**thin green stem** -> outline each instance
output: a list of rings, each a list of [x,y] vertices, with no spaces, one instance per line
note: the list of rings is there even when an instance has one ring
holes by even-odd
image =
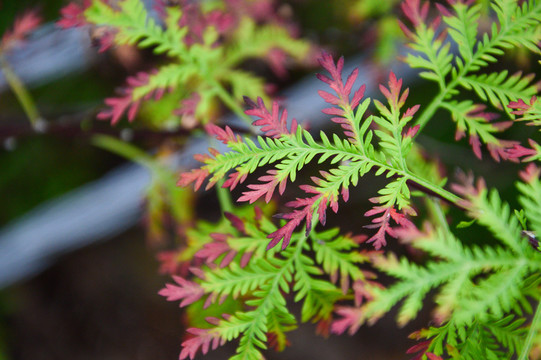
[[[0,53],[0,66],[5,76],[7,82],[13,91],[29,120],[32,125],[35,126],[41,118],[38,110],[30,94],[23,83],[17,75],[13,70],[1,52]]]
[[[233,210],[233,204],[231,195],[228,189],[222,187],[224,183],[224,179],[219,179],[215,187],[218,199],[222,213],[227,212],[232,212]]]
[[[462,208],[459,203],[461,198],[450,192],[438,186],[436,186],[430,182],[423,179],[415,175],[408,172],[406,175],[408,179],[427,190],[433,193],[439,197],[443,199],[448,201],[454,205]],[[423,191],[422,189],[419,190]]]
[[[253,122],[250,116],[246,115],[243,109],[233,97],[224,89],[222,85],[214,81],[210,84],[215,88],[216,93],[222,102],[234,113],[242,120],[251,126],[252,122]]]
[[[445,88],[439,93],[437,97],[433,99],[433,100],[428,107],[424,109],[424,110],[417,120],[415,124],[419,126],[419,128],[416,134],[420,134],[425,126],[429,122],[443,102],[443,100],[447,94],[449,88]]]
[[[433,215],[435,221],[448,233],[450,232],[449,225],[446,218],[440,203],[439,200],[431,197],[427,197],[426,199],[427,205],[431,214]]]
[[[538,328],[541,320],[541,302],[538,305],[527,335],[524,346],[522,349],[518,360],[527,360],[532,346],[534,338],[537,333]]]

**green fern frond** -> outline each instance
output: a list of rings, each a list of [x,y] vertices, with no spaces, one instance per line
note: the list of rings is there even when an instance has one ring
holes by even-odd
[[[192,98],[190,107],[181,110],[204,123],[209,122],[217,100],[221,102],[243,119],[247,120],[240,106],[241,96],[265,94],[264,80],[252,74],[239,69],[243,62],[253,58],[267,60],[272,68],[283,76],[286,56],[301,60],[307,53],[310,46],[306,41],[294,39],[284,27],[278,24],[261,24],[241,13],[236,14],[238,23],[227,33],[219,33],[219,29],[203,20],[205,6],[201,5],[196,11],[201,10],[201,28],[196,40],[192,39],[194,30],[188,25],[182,25],[183,11],[182,6],[166,7],[163,26],[150,16],[141,0],[120,0],[113,6],[100,0],[94,0],[84,12],[85,22],[107,29],[114,37],[114,43],[120,45],[127,44],[143,48],[152,48],[155,54],[164,54],[171,58],[172,64],[164,65],[147,77],[128,80],[128,86],[121,91],[121,97],[106,100],[111,109],[100,113],[100,118],[111,118],[113,123],[118,122],[122,115],[126,112],[130,121],[134,119],[141,100],[150,98],[154,93],[157,101],[167,91],[179,91],[186,95],[185,100]],[[183,112],[175,112],[177,119],[182,116]],[[193,101],[193,95],[197,95],[198,101]]]
[[[457,43],[459,52],[462,58],[462,59],[456,61],[470,62],[474,55],[476,48],[478,29],[478,21],[480,17],[481,4],[476,4],[470,7],[464,3],[460,2],[456,2],[452,5],[455,12],[455,16],[444,16],[444,21],[449,27],[448,32],[452,39]]]
[[[433,39],[437,31],[434,25],[426,26],[427,10],[422,11],[420,2],[406,1],[404,8],[407,17],[413,24],[413,31],[403,26],[411,41],[410,46],[420,54],[408,55],[407,60],[411,67],[427,69],[419,75],[439,84],[440,90],[438,94],[417,120],[421,130],[440,108],[448,109],[457,123],[457,138],[461,138],[468,129],[476,157],[481,157],[480,142],[487,144],[492,156],[497,160],[508,157],[505,149],[509,144],[496,138],[493,134],[505,128],[504,124],[493,125],[484,122],[480,117],[469,114],[476,105],[468,100],[458,101],[453,98],[460,94],[458,86],[474,91],[482,101],[488,101],[497,108],[506,112],[509,117],[513,113],[507,107],[508,102],[526,98],[536,93],[535,85],[532,84],[533,77],[519,74],[508,76],[507,72],[483,74],[476,73],[495,61],[507,50],[523,46],[532,52],[540,53],[538,44],[541,39],[541,2],[532,0],[521,3],[516,1],[498,0],[492,2],[492,7],[497,16],[497,21],[492,21],[489,33],[480,34],[478,29],[481,18],[481,4],[457,1],[452,3],[450,9],[445,9],[442,5],[438,5],[443,15],[444,23],[438,38]],[[459,54],[453,57],[448,50],[451,42],[457,43]],[[448,41],[440,39],[448,32]]]
[[[481,190],[470,194],[470,215],[492,232],[502,243],[505,247],[495,245],[482,247],[474,246],[466,247],[447,230],[440,230],[429,233],[414,241],[413,246],[430,254],[433,259],[424,266],[419,266],[405,259],[398,261],[392,254],[385,257],[375,256],[374,260],[378,269],[398,279],[397,283],[384,290],[376,289],[376,301],[367,305],[367,318],[376,317],[387,312],[401,300],[405,300],[398,314],[398,323],[403,324],[416,316],[429,290],[438,289],[435,299],[437,305],[436,317],[441,320],[447,320],[461,325],[470,323],[474,319],[484,320],[491,316],[499,318],[510,312],[520,313],[522,304],[527,303],[524,288],[530,275],[540,272],[541,268],[537,253],[531,249],[522,237],[518,221],[511,213],[508,205],[503,203],[496,191]]]
[[[286,343],[285,333],[295,328],[298,322],[286,307],[286,295],[292,293],[294,301],[302,302],[301,321],[329,321],[337,302],[353,296],[349,280],[362,280],[364,276],[357,266],[369,259],[357,253],[359,244],[348,236],[339,236],[336,229],[320,233],[313,231],[309,239],[305,233],[295,233],[292,237],[291,244],[284,252],[273,249],[267,251],[261,250],[259,243],[266,243],[265,237],[260,234],[275,231],[276,227],[271,221],[259,212],[255,219],[247,214],[242,217],[229,216],[230,227],[222,228],[231,234],[210,233],[215,242],[237,252],[230,262],[224,264],[222,256],[209,257],[196,273],[198,278],[193,282],[182,279],[175,280],[180,286],[170,285],[159,293],[173,300],[182,300],[183,306],[206,297],[205,304],[212,307],[216,306],[227,297],[244,298],[242,308],[231,315],[224,315],[222,319],[210,319],[210,328],[190,330],[197,336],[185,342],[181,358],[193,356],[200,347],[205,353],[211,343],[214,349],[219,344],[239,339],[236,355],[230,359],[262,359],[261,351],[267,348],[270,336],[278,349],[283,349]],[[194,242],[188,244],[196,258],[204,250],[212,251],[212,241]],[[334,277],[337,271],[343,279],[341,290],[327,280],[321,279],[324,274]],[[243,256],[247,253],[253,253],[251,259],[243,264]],[[312,258],[312,249],[321,255]],[[205,224],[202,230],[207,231]]]
[[[518,73],[509,77],[507,70],[497,73],[474,75],[470,75],[466,78],[460,79],[460,84],[469,90],[473,89],[484,102],[488,101],[494,106],[500,109],[504,109],[509,113],[510,109],[506,106],[509,102],[524,98],[529,98],[537,93],[536,85],[531,84],[534,75],[524,76]]]

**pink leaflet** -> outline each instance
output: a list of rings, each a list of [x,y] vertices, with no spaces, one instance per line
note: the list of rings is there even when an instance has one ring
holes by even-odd
[[[522,161],[528,161],[534,158],[538,153],[537,149],[540,145],[531,139],[528,139],[531,148],[526,148],[519,144],[515,144],[511,147],[504,149],[507,155],[507,159],[512,160],[518,160],[523,157]]]
[[[224,215],[235,228],[240,232],[244,234],[246,234],[246,229],[243,220],[237,216],[232,213],[228,212],[224,212]]]
[[[216,240],[212,242],[205,244],[202,249],[201,249],[195,253],[195,257],[203,259],[208,263],[213,262],[220,256],[225,253],[231,251],[231,249],[226,241],[220,241]]]
[[[220,338],[219,333],[214,332],[210,329],[188,328],[187,332],[195,336],[185,341],[182,344],[182,349],[179,358],[181,360],[189,358],[192,360],[194,359],[196,355],[198,350],[201,349],[202,354],[206,354],[210,349],[214,350],[225,343],[224,339]]]
[[[402,84],[402,79],[397,79],[395,74],[391,70],[388,84],[389,88],[388,89],[383,86],[380,83],[379,88],[382,93],[386,98],[393,109],[399,110],[404,104],[407,98],[409,93],[409,89],[404,90],[404,92],[400,95]]]
[[[297,120],[293,119],[289,131],[287,127],[287,117],[288,113],[285,108],[280,115],[280,109],[277,101],[273,101],[272,108],[272,113],[267,110],[262,98],[258,97],[257,104],[247,97],[243,97],[248,108],[244,113],[248,115],[258,117],[253,123],[254,126],[260,126],[263,133],[267,136],[277,138],[284,134],[294,134],[298,126]]]
[[[204,294],[204,289],[197,284],[197,283],[186,280],[181,277],[173,275],[173,278],[179,286],[172,284],[166,284],[166,287],[160,290],[158,294],[167,298],[167,301],[176,301],[181,300],[180,307],[186,306],[200,299]]]
[[[410,21],[413,25],[416,28],[423,23],[426,23],[426,20],[429,8],[429,2],[424,2],[421,7],[420,0],[406,0],[401,3],[401,7],[404,14]]]
[[[232,190],[240,183],[244,182],[244,181],[247,177],[248,173],[242,173],[237,171],[229,174],[228,179],[224,182],[223,187]]]
[[[521,171],[519,174],[522,180],[526,182],[526,183],[530,183],[540,178],[541,173],[541,169],[534,164],[532,163],[527,166],[525,170]]]
[[[251,204],[260,198],[260,197],[265,196],[265,201],[268,203],[271,199],[275,189],[278,184],[279,186],[279,193],[282,194],[285,190],[287,179],[280,180],[276,178],[277,170],[269,170],[266,175],[259,177],[258,180],[264,182],[257,184],[251,184],[246,187],[252,190],[243,192],[243,195],[236,201],[242,202],[247,201]]]
[[[33,31],[41,24],[42,20],[41,16],[39,16],[37,10],[30,10],[19,16],[15,19],[14,24],[12,29],[5,31],[2,37],[1,46],[5,52],[13,43],[23,40],[29,33]]]
[[[517,115],[523,115],[527,113],[536,101],[538,97],[534,96],[533,95],[528,104],[525,103],[524,100],[520,99],[517,101],[511,101],[508,105],[507,107],[515,110],[510,113]]]
[[[57,21],[56,25],[64,29],[83,26],[88,24],[84,16],[84,12],[90,4],[90,0],[85,0],[82,6],[74,3],[71,3],[64,7],[60,10],[62,18],[58,21]]]
[[[163,95],[165,89],[155,89],[147,94],[143,97],[136,99],[133,98],[133,92],[135,88],[148,84],[150,76],[156,73],[156,69],[150,73],[140,72],[133,76],[127,77],[127,86],[119,89],[118,92],[121,96],[117,97],[107,98],[105,101],[109,108],[100,112],[97,116],[98,119],[103,120],[111,119],[111,124],[113,125],[117,123],[126,112],[129,121],[133,121],[138,110],[141,100],[153,97],[157,100]]]
[[[331,333],[339,335],[343,334],[347,330],[349,335],[352,335],[356,333],[362,324],[363,318],[363,312],[361,308],[357,307],[342,306],[338,306],[335,311],[341,318],[332,322],[331,327]]]
[[[364,216],[372,216],[378,214],[382,214],[382,215],[372,220],[372,225],[366,225],[365,228],[373,229],[378,227],[378,231],[369,239],[366,241],[369,243],[373,242],[375,249],[379,250],[379,249],[387,244],[385,236],[387,235],[397,238],[396,230],[398,230],[391,227],[390,219],[394,220],[400,227],[405,228],[413,227],[414,225],[407,219],[405,215],[396,211],[394,207],[376,206],[374,208],[366,212]],[[377,201],[376,199],[370,199]]]
[[[197,191],[201,186],[203,182],[210,174],[207,169],[197,168],[199,169],[194,169],[189,172],[185,172],[181,173],[180,177],[177,183],[178,186],[184,187],[194,182],[195,182],[194,189]]]
[[[413,26],[413,30],[409,29],[406,24],[399,20],[399,26],[407,38],[414,42],[418,41],[415,33],[419,28],[421,24],[428,24],[427,17],[429,10],[429,1],[423,1],[421,5],[421,0],[406,0],[401,3],[402,12]],[[436,30],[441,22],[441,16],[437,16],[427,27],[429,29]],[[439,11],[445,16],[451,14],[442,6],[438,6]],[[446,31],[442,31],[438,37],[441,42],[446,35]]]
[[[288,246],[294,230],[302,221],[306,219],[306,234],[308,235],[311,229],[311,225],[314,207],[319,201],[326,203],[326,199],[322,199],[322,195],[320,194],[310,198],[297,199],[286,204],[287,207],[301,208],[299,209],[295,209],[293,212],[281,215],[282,218],[289,220],[285,225],[276,231],[266,236],[271,239],[267,247],[268,250],[274,247],[283,239],[282,246],[283,251]],[[318,212],[320,215],[320,222],[322,218],[321,211],[325,211],[326,204],[322,204],[320,203],[318,207]]]
[[[355,92],[352,101],[349,100],[352,88],[358,76],[358,69],[353,70],[344,84],[342,80],[342,72],[344,61],[342,56],[335,65],[332,55],[323,51],[321,56],[318,60],[322,67],[328,71],[332,78],[322,74],[317,74],[318,79],[329,85],[336,93],[335,95],[319,89],[318,94],[328,103],[337,107],[326,108],[321,111],[329,115],[337,115],[330,120],[341,125],[344,130],[345,135],[350,138],[350,141],[355,142],[355,135],[353,125],[345,116],[347,111],[352,111],[358,106],[364,95],[365,85],[363,85]]]
[[[173,111],[175,115],[184,116],[195,116],[196,114],[196,110],[201,98],[199,94],[195,92],[188,97],[182,100],[180,108],[179,108]]]
[[[421,360],[426,355],[427,359],[430,360],[443,360],[443,358],[432,353],[427,351],[431,343],[431,340],[428,340],[421,342],[409,348],[406,352],[408,354],[413,354],[417,353],[414,358],[410,359],[413,360]]]
[[[210,123],[205,125],[205,129],[208,134],[215,137],[218,140],[227,145],[229,142],[238,143],[242,142],[240,135],[235,135],[229,126],[227,126],[223,129],[216,125]]]

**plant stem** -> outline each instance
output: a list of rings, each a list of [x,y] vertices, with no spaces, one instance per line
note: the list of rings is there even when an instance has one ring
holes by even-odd
[[[251,126],[253,120],[249,116],[245,114],[242,108],[226,90],[218,82],[212,85],[214,85],[218,96],[228,107],[232,112],[236,114],[239,118]]]
[[[13,91],[21,105],[30,122],[34,126],[36,126],[41,117],[37,108],[30,94],[23,83],[17,75],[13,70],[1,52],[0,53],[0,66],[5,76],[7,82]]]
[[[227,212],[232,212],[233,210],[233,204],[232,200],[231,195],[228,189],[222,187],[224,183],[224,179],[220,179],[217,183],[215,187],[220,206],[222,213]]]
[[[407,171],[407,176],[409,180],[413,181],[418,186],[422,187],[421,191],[427,193],[427,191],[432,193],[442,199],[447,201],[456,206],[460,208],[464,208],[459,204],[461,198],[450,192],[446,190],[434,185],[430,182],[423,179]]]
[[[420,134],[423,129],[433,116],[440,106],[443,100],[447,93],[448,88],[443,89],[438,95],[422,113],[415,123],[420,126],[416,134]]]
[[[445,215],[438,199],[427,197],[426,199],[430,212],[434,216],[434,220],[437,221],[442,228],[445,229],[446,233],[450,233],[449,225],[445,217]]]
[[[524,346],[518,359],[519,360],[527,360],[530,351],[533,344],[533,340],[536,334],[539,323],[541,319],[541,301],[538,305],[527,335]]]

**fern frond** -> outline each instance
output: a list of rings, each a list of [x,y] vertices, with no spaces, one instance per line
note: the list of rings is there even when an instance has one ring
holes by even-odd
[[[449,26],[448,32],[452,39],[457,43],[460,54],[462,58],[465,62],[470,62],[473,58],[476,47],[478,31],[478,21],[480,17],[481,4],[476,4],[471,7],[460,1],[455,1],[452,6],[452,7],[456,15],[443,17],[444,22]]]
[[[401,226],[409,224],[403,215],[394,210],[395,206],[404,213],[415,214],[409,205],[410,192],[406,182],[411,181],[431,190],[454,202],[456,197],[411,173],[406,166],[405,157],[411,149],[413,136],[417,128],[405,130],[417,109],[417,105],[401,113],[409,91],[401,91],[402,81],[391,74],[388,89],[382,86],[381,90],[388,100],[388,106],[375,102],[383,117],[372,116],[360,123],[369,101],[361,102],[364,86],[355,92],[353,99],[349,98],[356,75],[355,70],[344,84],[341,79],[342,59],[335,65],[326,53],[321,61],[331,75],[331,79],[323,75],[317,76],[335,90],[337,96],[319,91],[326,101],[337,106],[323,111],[341,117],[340,121],[348,139],[344,140],[333,133],[332,140],[324,132],[320,132],[321,141],[316,141],[309,132],[299,127],[295,130],[287,128],[287,111],[281,113],[277,104],[273,104],[272,112],[266,109],[261,98],[257,104],[247,99],[249,107],[246,113],[257,117],[255,125],[261,126],[266,136],[259,136],[256,143],[249,138],[235,136],[230,128],[222,129],[214,125],[207,126],[207,131],[226,144],[230,151],[223,154],[211,149],[212,156],[204,155],[197,156],[204,164],[201,168],[180,175],[179,185],[186,186],[193,182],[198,189],[205,179],[209,178],[208,189],[234,169],[225,185],[231,188],[244,181],[248,175],[260,167],[270,164],[275,167],[259,178],[261,183],[248,185],[249,190],[244,192],[239,201],[254,202],[263,196],[268,203],[277,187],[281,195],[284,191],[288,180],[295,181],[297,173],[307,164],[317,159],[318,163],[329,161],[331,165],[330,171],[320,171],[320,177],[312,177],[313,185],[302,185],[301,189],[310,197],[298,199],[287,204],[296,210],[281,217],[289,221],[283,227],[269,235],[271,248],[283,240],[282,248],[286,249],[294,229],[305,220],[309,231],[313,214],[317,214],[318,220],[324,225],[326,220],[326,210],[329,206],[335,213],[338,209],[340,196],[346,202],[349,197],[349,187],[357,185],[359,179],[374,168],[377,176],[385,174],[387,178],[394,177],[373,201],[378,204],[376,212],[368,212],[366,216],[384,211],[385,215],[374,222],[374,227],[381,228],[372,240],[377,248],[385,245],[385,234],[393,234],[388,222],[390,216]],[[379,139],[380,150],[373,145],[373,131],[368,129],[373,122],[381,127],[375,132]]]
[[[239,116],[245,118],[240,105],[241,96],[265,94],[264,80],[237,68],[248,58],[260,58],[271,59],[271,66],[285,73],[284,63],[287,55],[299,60],[309,51],[309,44],[305,41],[294,39],[283,26],[276,24],[259,24],[239,10],[235,14],[239,19],[230,19],[231,26],[219,26],[212,14],[204,12],[203,5],[169,7],[163,8],[164,22],[163,27],[150,16],[141,0],[120,0],[114,7],[100,0],[94,0],[83,13],[84,21],[89,24],[110,29],[116,44],[120,45],[127,44],[143,48],[152,48],[155,54],[166,54],[173,63],[161,67],[143,83],[130,86],[129,90],[123,90],[120,98],[113,98],[106,101],[111,108],[101,113],[100,118],[111,118],[115,124],[127,111],[130,122],[134,118],[141,99],[148,99],[155,93],[166,91],[180,91],[184,99],[199,95],[199,101],[194,103],[191,114],[204,123],[209,122],[215,102],[220,100]],[[278,56],[269,56],[277,53],[282,54]],[[193,16],[192,21],[185,20]],[[182,112],[177,110],[175,116]]]
[[[512,358],[514,354],[518,354],[521,348],[526,328],[522,326],[525,320],[521,318],[517,318],[513,315],[508,315],[501,318],[491,318],[486,321],[481,321],[476,319],[468,326],[462,326],[449,322],[444,324],[439,327],[433,327],[415,332],[410,337],[418,340],[425,339],[429,339],[409,350],[429,352],[439,355],[448,355],[452,358],[456,358],[473,360],[478,359],[495,359]]]
[[[479,34],[479,28],[481,4],[471,2],[457,1],[450,2],[450,10],[442,5],[436,5],[443,16],[444,26],[439,26],[439,15],[430,26],[426,26],[429,4],[411,0],[404,3],[403,8],[405,14],[413,25],[413,31],[403,26],[404,31],[411,40],[410,46],[420,54],[409,54],[406,60],[411,67],[428,69],[419,76],[438,82],[440,90],[433,100],[417,120],[417,124],[422,129],[439,108],[448,109],[457,125],[457,138],[461,138],[469,130],[470,142],[477,157],[481,156],[480,143],[485,143],[494,159],[517,159],[509,156],[508,150],[513,148],[517,143],[496,139],[495,133],[506,129],[511,123],[487,124],[493,117],[479,111],[474,103],[468,100],[457,101],[453,98],[459,94],[458,86],[475,92],[483,101],[487,101],[497,108],[506,112],[508,116],[514,113],[506,107],[509,102],[528,97],[536,93],[535,85],[532,84],[532,77],[519,74],[508,76],[507,72],[483,74],[475,73],[496,61],[506,50],[523,46],[533,52],[540,53],[538,45],[541,38],[541,3],[532,0],[521,3],[514,1],[500,0],[492,2],[492,6],[497,15],[497,21],[493,21],[489,33]],[[452,42],[457,44],[459,54],[453,57],[448,50]]]
[[[540,177],[541,171],[537,166],[530,164],[521,174],[523,182],[519,182],[517,186],[521,194],[518,199],[524,210],[525,215],[529,222],[532,230],[539,236],[541,233],[541,182]]]
[[[537,96],[532,96],[530,99],[528,104],[525,103],[523,99],[518,99],[518,101],[513,101],[508,104],[508,108],[513,109],[512,114],[518,115],[522,116],[516,120],[523,121],[529,121],[528,125],[539,127],[541,132],[541,100],[538,99]]]
[[[510,312],[520,312],[520,305],[527,303],[524,290],[527,278],[541,269],[537,256],[522,238],[517,219],[510,212],[509,206],[503,203],[495,191],[488,193],[482,185],[477,188],[469,185],[462,188],[454,187],[467,197],[470,216],[490,229],[494,236],[500,240],[504,246],[466,247],[448,231],[440,230],[423,235],[411,245],[426,252],[442,261],[429,261],[425,266],[419,266],[405,259],[399,260],[392,254],[385,257],[374,255],[376,268],[400,280],[388,289],[375,291],[375,300],[367,305],[367,318],[376,318],[387,312],[401,300],[405,300],[399,311],[398,320],[399,324],[404,324],[414,317],[422,306],[422,301],[430,290],[438,288],[436,298],[436,317],[439,321],[448,320],[460,325],[467,324],[475,318],[484,321],[489,315],[498,318]]]
[[[508,71],[503,71],[499,73],[484,74],[476,75],[473,74],[460,80],[461,85],[468,89],[473,89],[484,102],[488,101],[494,106],[500,109],[504,109],[508,112],[510,112],[506,105],[510,102],[523,98],[528,98],[537,93],[536,85],[531,84],[534,75],[522,76],[521,72],[508,77]]]
[[[498,124],[490,122],[496,115],[484,111],[484,106],[474,104],[470,99],[458,102],[444,102],[440,105],[450,112],[451,116],[457,125],[455,139],[458,140],[465,136],[467,131],[469,135],[469,142],[476,156],[480,159],[482,158],[481,146],[481,142],[488,144],[491,154],[495,159],[499,159],[499,156],[506,156],[505,149],[515,144],[507,143],[495,137],[494,134],[500,131],[501,128],[510,125],[509,123]]]
[[[169,284],[159,292],[171,301],[181,301],[181,307],[199,300],[205,302],[205,307],[216,305],[227,297],[246,299],[241,309],[221,319],[209,318],[210,329],[188,329],[195,337],[184,341],[181,358],[193,358],[198,351],[205,352],[234,339],[240,339],[236,354],[232,359],[260,359],[270,340],[276,341],[276,346],[281,349],[285,346],[285,333],[295,328],[298,322],[286,307],[286,294],[294,293],[294,300],[302,302],[301,321],[322,321],[328,323],[336,303],[352,295],[349,278],[359,281],[364,279],[364,275],[357,266],[368,259],[358,253],[358,243],[346,236],[339,236],[336,230],[321,233],[311,232],[311,248],[306,234],[293,233],[290,246],[281,252],[276,249],[265,251],[265,234],[277,229],[260,211],[256,217],[227,215],[230,234],[211,234],[211,241],[189,244],[193,249],[188,251],[197,253],[205,250],[212,240],[227,244],[227,251],[234,250],[233,260],[227,262],[219,269],[216,264],[223,265],[223,252],[190,270],[198,276],[193,280],[175,277],[176,285]],[[338,271],[341,277],[342,291],[330,282],[322,279],[321,275],[326,273],[336,278]],[[243,267],[243,253],[259,254]],[[311,249],[316,249],[321,256],[311,259]]]

